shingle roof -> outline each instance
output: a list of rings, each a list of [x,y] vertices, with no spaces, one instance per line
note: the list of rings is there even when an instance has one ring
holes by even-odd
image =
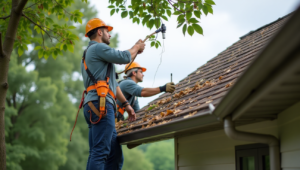
[[[176,91],[172,94],[166,93],[160,96],[136,113],[137,117],[137,120],[133,122],[120,122],[116,123],[116,128],[119,136],[127,135],[133,132],[136,132],[146,128],[167,124],[177,121],[183,121],[186,119],[192,119],[194,116],[208,114],[209,110],[208,104],[210,103],[217,107],[218,104],[234,84],[236,80],[240,76],[255,57],[265,46],[289,17],[286,16],[253,32],[251,32],[244,36],[237,42],[232,45],[202,66],[190,74],[176,85]]]

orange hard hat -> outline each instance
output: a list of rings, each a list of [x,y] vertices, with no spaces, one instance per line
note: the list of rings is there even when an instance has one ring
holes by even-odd
[[[128,68],[128,66],[130,63],[125,66],[125,70],[126,68],[125,73],[125,75],[127,71],[134,68],[138,68],[142,69],[143,72],[147,71],[146,70],[146,68],[142,67],[136,62],[132,62],[132,63]]]
[[[106,25],[101,19],[97,18],[92,18],[94,19],[89,20],[86,25],[86,28],[85,37],[89,37],[87,35],[87,33],[96,28],[101,27],[106,27],[108,30],[109,31],[113,30],[113,27]]]

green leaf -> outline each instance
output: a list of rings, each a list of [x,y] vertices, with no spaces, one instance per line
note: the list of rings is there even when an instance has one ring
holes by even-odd
[[[23,53],[24,52],[22,48],[19,47],[18,50],[18,54],[20,57]]]
[[[41,46],[37,46],[33,49],[36,50],[38,50],[42,48]]]
[[[192,24],[192,26],[196,32],[202,35],[203,35],[203,30],[200,25],[196,24]]]
[[[133,18],[133,13],[134,12],[130,11],[129,12],[130,19]]]
[[[39,58],[42,58],[43,56],[43,50],[39,50],[38,55]]]
[[[110,12],[111,17],[115,12],[115,9],[112,9]]]
[[[155,20],[155,24],[156,28],[159,28],[161,26],[161,22],[160,18],[156,18]]]
[[[185,19],[183,18],[178,21],[179,25],[180,23],[184,23],[185,21]]]
[[[121,14],[122,19],[123,18],[127,17],[128,13],[128,11],[123,11]]]
[[[212,6],[208,5],[204,5],[207,7],[209,13],[213,14],[213,11]]]
[[[151,47],[152,47],[156,44],[155,43],[153,40],[151,43]]]
[[[67,51],[67,45],[65,43],[63,46],[64,51]]]
[[[74,46],[72,45],[67,45],[68,50],[73,53],[74,51]]]
[[[159,46],[159,44],[157,43],[155,43],[155,47],[158,48]]]
[[[147,15],[147,17],[146,15],[142,21],[142,23],[144,26],[146,22],[147,23],[151,17],[151,15]]]
[[[45,50],[43,54],[44,56],[43,57],[47,60],[49,56],[47,52]]]
[[[172,14],[170,10],[167,10],[167,14],[170,18],[171,17],[171,13]]]
[[[114,5],[110,5],[110,6],[107,7],[109,8],[115,8],[115,6]]]
[[[132,22],[134,23],[138,21],[136,20],[139,18],[134,17],[136,18],[133,18]]]
[[[184,25],[182,30],[184,35],[185,35],[187,27],[187,24]]]
[[[201,12],[199,11],[194,11],[194,15],[198,18],[202,17],[201,16]]]
[[[177,21],[179,21],[183,19],[184,19],[184,15],[180,15],[177,17]]]
[[[185,22],[178,24],[177,28],[181,27],[184,23]]]
[[[174,15],[178,15],[182,13],[179,11],[176,11],[172,14]]]
[[[61,44],[60,46],[60,50],[64,50],[63,49],[64,44]]]
[[[164,20],[168,21],[167,17],[165,16],[161,16]]]
[[[189,20],[191,18],[192,14],[192,12],[187,12],[186,15],[186,19]]]
[[[68,29],[76,29],[76,27],[74,26],[69,26]]]
[[[189,35],[192,36],[194,33],[194,28],[192,26],[188,26],[188,29],[187,30]]]
[[[207,3],[211,5],[216,5],[214,1],[212,0],[205,0],[205,3]]]
[[[154,104],[155,105],[151,105],[150,108],[149,106],[147,110],[149,111],[155,108],[156,107],[158,106]]]
[[[156,20],[152,19],[148,22],[148,26],[151,30],[154,25],[154,21]]]
[[[208,13],[208,11],[207,6],[204,5],[202,9],[206,16]]]
[[[158,42],[159,46],[161,46],[161,45],[160,41],[156,41],[157,44]]]
[[[203,7],[203,4],[201,3],[198,4],[198,8],[199,12]]]
[[[47,3],[43,3],[43,7],[47,10],[48,10],[48,4]]]
[[[193,18],[192,18],[188,21],[193,24],[200,22],[196,19],[194,18]]]

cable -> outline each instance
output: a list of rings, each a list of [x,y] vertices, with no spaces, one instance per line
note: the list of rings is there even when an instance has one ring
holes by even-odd
[[[162,60],[162,55],[165,51],[164,40],[163,38],[163,44],[162,51],[160,55],[161,55],[160,60],[160,62],[155,73],[153,82],[152,87],[153,87],[155,80],[156,75],[158,71],[160,64],[161,66]]]

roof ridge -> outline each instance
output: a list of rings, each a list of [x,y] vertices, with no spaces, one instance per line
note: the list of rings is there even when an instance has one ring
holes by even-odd
[[[240,37],[240,41],[241,40],[247,36],[252,34],[256,32],[269,26],[275,23],[288,17],[295,12],[292,12],[284,16],[279,18],[276,20],[261,27],[255,30],[251,31],[248,33]]]

